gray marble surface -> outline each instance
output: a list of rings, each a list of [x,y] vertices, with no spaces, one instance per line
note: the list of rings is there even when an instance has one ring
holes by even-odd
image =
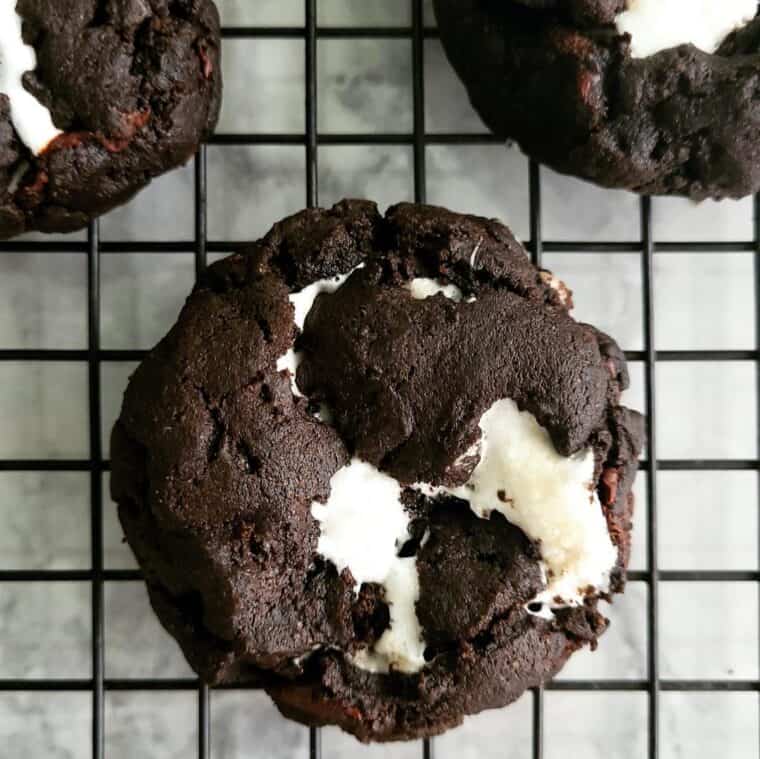
[[[758,496],[755,472],[659,473],[659,554],[661,569],[753,570],[758,566]],[[656,343],[659,350],[748,350],[755,346],[752,255],[716,253],[655,256]],[[657,365],[659,457],[664,458],[751,459],[757,457],[755,366],[749,361],[714,364],[688,362]],[[660,670],[667,679],[758,679],[758,588],[750,583],[663,583],[660,588]],[[5,569],[87,569],[90,564],[88,475],[74,472],[0,472],[0,568]],[[90,587],[85,583],[0,584],[0,678],[87,678],[91,672]],[[325,40],[319,41],[319,129],[328,132],[409,132],[412,126],[411,45],[403,39]],[[0,367],[0,458],[88,458],[87,366],[73,362],[1,362]],[[0,348],[86,348],[86,276],[84,256],[64,253],[22,254],[0,254]],[[305,205],[304,153],[294,147],[209,147],[209,234],[213,240],[245,240],[263,233],[274,220]],[[102,258],[101,342],[105,349],[149,348],[171,325],[193,281],[193,257],[188,253],[108,255]],[[302,132],[304,45],[297,40],[225,41],[226,100],[220,129],[225,132]],[[435,146],[426,149],[429,200],[459,209],[503,218],[521,238],[529,235],[527,161],[516,149],[497,145]],[[552,692],[545,696],[546,757],[641,759],[646,756],[647,696],[638,692]],[[758,755],[757,693],[664,693],[660,701],[663,759],[747,759]],[[178,759],[195,755],[196,705],[194,693],[108,692],[106,700],[106,756],[110,759]],[[0,693],[0,758],[77,759],[89,757],[91,697],[88,693]],[[628,351],[643,349],[640,260],[637,255],[580,253],[548,254],[544,262],[574,287],[578,316],[610,331]],[[105,590],[105,674],[115,678],[177,678],[191,675],[180,651],[154,619],[141,583],[109,583]],[[635,241],[639,236],[639,205],[635,196],[604,190],[543,170],[544,239]],[[307,730],[282,719],[261,693],[223,690],[212,695],[212,754],[214,759],[293,758],[306,756]],[[320,199],[324,205],[347,195],[373,197],[383,206],[413,196],[412,151],[406,144],[367,147],[322,147],[319,154]],[[193,174],[190,166],[161,179],[129,205],[102,220],[105,240],[192,240]],[[577,655],[560,679],[647,677],[647,586],[635,581],[609,611],[613,625],[596,652]],[[526,759],[531,756],[531,695],[506,710],[480,715],[436,742],[437,757],[445,759]],[[750,240],[753,234],[752,201],[701,204],[662,199],[654,200],[655,239],[669,242]],[[483,131],[435,40],[425,41],[426,123],[429,132]],[[321,25],[406,25],[410,19],[409,0],[319,0]],[[302,0],[221,0],[226,24],[302,25]],[[364,748],[337,730],[325,730],[324,757],[420,757],[418,744]],[[101,369],[104,442],[115,415],[132,363],[105,363]],[[110,502],[104,503],[104,552],[108,568],[134,568]],[[641,476],[633,569],[646,569],[645,476]],[[633,361],[629,405],[644,407],[643,365]]]

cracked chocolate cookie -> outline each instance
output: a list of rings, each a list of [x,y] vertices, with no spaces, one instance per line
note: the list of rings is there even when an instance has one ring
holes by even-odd
[[[473,105],[489,128],[502,138],[515,140],[527,154],[561,172],[576,175],[603,185],[642,193],[685,195],[695,199],[741,197],[760,190],[760,23],[757,0],[697,0],[686,4],[673,0],[434,0],[442,41],[448,57],[467,88]]]
[[[498,222],[405,203],[381,216],[373,202],[345,201],[328,210],[307,210],[284,220],[248,250],[212,265],[189,298],[176,324],[132,376],[112,438],[112,492],[126,536],[143,570],[154,609],[207,683],[251,682],[267,690],[283,713],[311,725],[336,724],[363,740],[391,740],[433,735],[459,723],[468,714],[507,704],[556,673],[575,649],[595,644],[607,625],[598,602],[622,590],[629,555],[633,482],[642,435],[640,417],[618,403],[628,381],[623,354],[609,337],[571,317],[571,292],[549,272],[536,269],[507,228]]]
[[[158,175],[189,160],[217,122],[222,88],[218,12],[210,0],[10,0],[0,3],[0,240],[28,231],[67,232],[82,228],[93,218],[125,202]]]

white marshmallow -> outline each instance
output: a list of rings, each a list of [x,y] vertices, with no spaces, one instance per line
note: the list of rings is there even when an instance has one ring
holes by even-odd
[[[384,582],[385,598],[390,608],[390,625],[376,643],[373,650],[366,649],[359,652],[353,657],[353,663],[360,668],[376,673],[386,673],[391,669],[407,673],[417,672],[425,666],[422,632],[416,614],[416,603],[419,598],[420,588],[415,556],[396,560]]]
[[[49,110],[22,86],[22,77],[28,71],[33,71],[37,65],[36,54],[33,48],[23,42],[21,17],[15,11],[16,0],[0,0],[0,92],[8,96],[10,102],[11,118],[14,127],[20,138],[35,155],[39,155],[62,132],[54,126]]]
[[[478,439],[462,454],[454,461],[454,468],[462,465],[466,462],[480,455],[482,446],[482,440]]]
[[[407,286],[413,298],[419,300],[424,300],[441,292],[445,297],[459,303],[463,297],[461,290],[455,285],[451,284],[445,285],[435,279],[429,278],[414,278],[409,282]]]
[[[594,488],[594,456],[591,448],[571,457],[562,456],[556,450],[548,433],[529,412],[520,412],[513,400],[503,399],[494,404],[481,418],[482,442],[481,458],[466,485],[449,489],[419,482],[415,487],[428,496],[449,495],[468,501],[473,512],[482,518],[488,518],[493,511],[500,512],[532,540],[538,543],[547,574],[547,587],[535,601],[554,606],[581,604],[588,586],[605,591],[609,588],[610,572],[617,560],[617,551],[610,538],[605,517]]]
[[[312,503],[312,514],[321,524],[317,551],[324,557],[334,563],[339,572],[348,567],[354,577],[356,591],[366,582],[383,584],[390,613],[390,625],[375,645],[373,651],[360,652],[354,659],[355,665],[373,672],[388,672],[390,668],[410,673],[418,671],[424,666],[424,643],[414,607],[420,595],[415,557],[399,558],[398,551],[408,537],[409,517],[401,502],[401,487],[397,481],[366,462],[354,459],[331,478],[331,493],[326,504]]]
[[[496,510],[539,545],[545,589],[527,605],[541,603],[535,615],[550,620],[553,608],[581,604],[589,588],[607,592],[611,571],[617,560],[617,551],[609,535],[606,520],[594,488],[594,453],[590,448],[569,458],[558,453],[547,430],[527,411],[521,412],[513,400],[503,399],[495,402],[480,419],[481,439],[458,460],[474,455],[480,448],[480,460],[466,484],[454,489],[417,482],[413,487],[428,496],[451,495],[468,502],[476,516],[486,519]],[[390,625],[372,650],[362,651],[353,658],[354,665],[372,672],[388,672],[390,668],[411,674],[425,667],[423,634],[415,610],[420,591],[415,557],[399,558],[397,552],[408,536],[409,518],[401,502],[401,485],[394,478],[355,458],[332,477],[328,504],[312,503],[312,514],[320,523],[319,554],[333,562],[339,571],[349,567],[358,590],[364,581],[383,584],[390,609]]]
[[[290,295],[289,300],[293,304],[295,312],[294,319],[295,325],[302,330],[306,319],[318,295],[322,293],[332,294],[338,290],[347,280],[353,272],[364,267],[362,263],[347,273],[327,279],[319,280],[297,292]]]
[[[297,292],[290,294],[289,299],[294,308],[294,324],[302,331],[306,319],[318,295],[322,293],[332,294],[337,291],[356,270],[363,268],[365,264],[360,264],[349,272],[332,278],[319,280]],[[291,390],[294,396],[303,397],[296,384],[296,372],[302,358],[300,353],[291,348],[282,356],[277,359],[276,367],[278,372],[287,369],[290,373]]]
[[[475,269],[478,256],[482,245],[483,239],[484,238],[480,237],[472,252],[470,257],[469,262],[471,268]]]
[[[302,354],[291,348],[282,356],[277,360],[276,367],[277,371],[280,372],[285,370],[289,370],[290,381],[292,394],[296,397],[303,397],[296,383],[296,375],[298,366],[302,358]]]
[[[570,299],[570,292],[564,282],[549,272],[543,270],[540,275],[542,280],[552,289],[558,293],[560,301],[563,305],[567,306]]]
[[[691,44],[708,53],[714,53],[723,41],[732,31],[749,23],[756,15],[758,8],[757,0],[629,0],[626,10],[617,16],[616,25],[620,34],[631,34],[631,55],[635,58],[646,57],[683,44]]]

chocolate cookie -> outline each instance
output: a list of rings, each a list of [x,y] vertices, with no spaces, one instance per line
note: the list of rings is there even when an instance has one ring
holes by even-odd
[[[112,492],[126,536],[143,568],[153,606],[200,676],[209,683],[252,682],[266,689],[284,714],[310,724],[337,724],[363,740],[389,740],[437,734],[482,709],[504,705],[557,672],[574,650],[595,643],[607,625],[597,602],[622,589],[629,555],[633,482],[642,435],[640,417],[618,404],[628,380],[623,355],[610,338],[570,317],[571,292],[549,272],[536,269],[508,229],[498,222],[424,206],[399,204],[382,217],[370,201],[344,201],[330,210],[306,210],[283,221],[248,250],[213,265],[189,298],[176,325],[140,365],[130,382],[112,438]]]
[[[0,5],[0,240],[31,230],[66,232],[82,228],[93,218],[130,199],[154,177],[189,160],[217,122],[221,95],[219,15],[211,0],[9,0]]]
[[[528,155],[563,173],[576,175],[609,187],[624,188],[642,193],[687,195],[694,199],[741,197],[760,190],[760,26],[756,0],[694,0],[686,13],[679,0],[434,0],[442,41],[449,59],[467,87],[472,103],[488,127],[502,138],[515,140]]]

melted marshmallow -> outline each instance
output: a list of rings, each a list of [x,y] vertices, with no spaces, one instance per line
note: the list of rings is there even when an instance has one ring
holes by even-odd
[[[471,268],[475,269],[478,256],[482,245],[483,239],[484,238],[480,237],[472,252],[470,256],[469,263]]]
[[[35,155],[39,155],[62,132],[54,126],[49,110],[22,86],[22,77],[28,71],[33,71],[37,65],[36,53],[33,48],[23,42],[21,19],[15,11],[15,0],[3,0],[0,4],[0,93],[7,95],[9,99],[12,123],[20,138]]]
[[[445,297],[459,303],[463,297],[461,290],[455,285],[451,284],[445,285],[435,279],[429,278],[414,278],[409,282],[407,286],[413,298],[419,300],[424,300],[441,292]]]
[[[558,453],[547,430],[528,411],[521,412],[511,399],[502,399],[493,404],[480,420],[481,439],[458,459],[458,463],[480,452],[480,460],[466,484],[454,489],[417,482],[413,487],[429,497],[444,495],[466,500],[477,517],[486,519],[496,510],[540,546],[544,590],[526,606],[541,605],[535,616],[552,619],[552,608],[581,604],[590,587],[607,592],[611,571],[617,560],[617,551],[610,538],[604,514],[594,488],[594,454],[590,448],[569,458]],[[423,634],[415,612],[420,590],[415,557],[399,558],[398,551],[408,537],[409,518],[401,502],[401,484],[367,463],[354,459],[332,477],[328,504],[312,503],[312,514],[321,524],[317,551],[340,570],[350,569],[357,591],[365,581],[383,585],[390,610],[390,625],[371,650],[360,651],[353,659],[354,665],[372,672],[417,672],[425,666]]]
[[[296,397],[303,397],[296,383],[296,376],[297,370],[302,358],[302,354],[291,348],[282,356],[277,361],[276,368],[278,372],[288,370],[289,374],[292,394]]]
[[[392,670],[408,673],[418,672],[425,666],[424,651],[425,647],[415,609],[420,593],[419,580],[415,557],[398,558],[384,581],[385,599],[390,605],[390,626],[375,644],[372,650],[366,649],[358,652],[353,658],[353,662],[357,667],[375,673],[386,673]]]
[[[409,673],[419,671],[424,665],[424,644],[415,608],[419,595],[419,583],[415,557],[398,558],[398,551],[408,537],[409,518],[401,502],[401,487],[396,480],[361,460],[354,459],[332,476],[330,494],[327,504],[312,503],[312,515],[321,523],[317,551],[334,564],[339,572],[348,567],[354,578],[356,591],[365,583],[379,583],[385,587],[385,599],[389,606],[390,626],[376,643],[373,650],[360,652],[354,659],[355,665],[373,672],[387,672],[391,669]]]
[[[567,306],[570,303],[571,293],[565,283],[550,272],[546,271],[542,271],[540,274],[542,281],[558,293],[560,301],[563,305]]]
[[[430,496],[451,495],[466,501],[477,516],[487,519],[493,511],[498,511],[539,545],[548,585],[535,601],[551,606],[574,605],[581,603],[589,587],[608,590],[610,572],[617,560],[617,551],[610,538],[605,517],[594,488],[594,456],[591,448],[570,458],[558,453],[548,433],[529,412],[520,412],[513,400],[503,399],[494,403],[481,419],[481,458],[466,485],[455,488],[447,488],[418,483],[415,487]]]
[[[714,53],[729,34],[750,22],[756,15],[758,8],[757,0],[629,0],[626,10],[617,16],[616,25],[620,34],[631,34],[631,55],[635,58],[646,57],[683,44],[691,44],[708,53]]]
[[[335,292],[343,285],[353,272],[364,267],[364,264],[360,264],[349,272],[332,278],[319,280],[297,292],[290,295],[289,299],[294,308],[294,324],[302,331],[306,319],[318,295],[324,293],[331,294]],[[276,366],[278,372],[287,369],[290,373],[291,390],[294,396],[303,397],[296,384],[296,372],[302,358],[301,353],[291,348],[282,356],[278,358]]]

